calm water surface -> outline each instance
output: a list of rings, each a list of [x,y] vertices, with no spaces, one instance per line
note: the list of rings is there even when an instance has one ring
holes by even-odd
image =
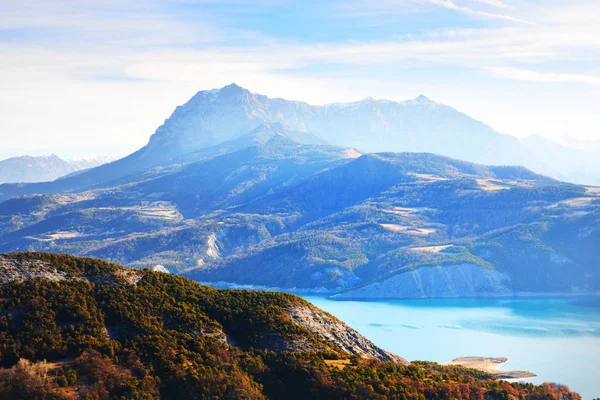
[[[524,370],[534,372],[538,377],[525,380],[532,383],[557,382],[565,384],[581,394],[585,400],[600,397],[600,298],[538,299],[501,299],[497,300],[465,299],[406,300],[384,301],[336,301],[316,296],[303,296],[309,301],[339,318],[357,330],[378,345],[409,360],[429,360],[443,363],[458,357],[469,356],[504,357],[510,359],[500,367],[505,370]]]

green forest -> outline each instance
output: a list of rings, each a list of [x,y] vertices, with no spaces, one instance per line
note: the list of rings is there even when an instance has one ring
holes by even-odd
[[[323,340],[292,320],[285,311],[295,304],[309,304],[297,296],[281,293],[214,289],[178,276],[147,270],[129,270],[101,260],[44,253],[18,253],[4,258],[18,262],[41,260],[47,267],[48,276],[0,281],[0,399],[336,399],[581,399],[564,386],[553,384],[536,385],[505,382],[475,370],[426,362],[414,362],[404,365],[356,357]],[[304,343],[293,351],[282,350],[281,342]],[[332,360],[346,360],[342,367],[332,365]]]

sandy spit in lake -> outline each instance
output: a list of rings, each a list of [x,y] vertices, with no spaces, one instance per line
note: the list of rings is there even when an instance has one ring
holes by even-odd
[[[500,379],[519,379],[536,377],[536,375],[531,372],[525,371],[503,371],[498,368],[499,365],[506,362],[507,358],[502,357],[498,358],[486,357],[463,357],[457,358],[447,363],[447,365],[459,365],[465,367],[479,370],[491,374]]]

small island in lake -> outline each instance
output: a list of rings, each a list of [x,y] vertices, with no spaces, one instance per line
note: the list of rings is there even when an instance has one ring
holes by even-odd
[[[508,359],[504,357],[495,358],[489,357],[479,357],[474,356],[470,357],[462,357],[454,359],[450,362],[446,364],[451,365],[458,365],[469,368],[477,369],[493,375],[500,379],[519,379],[536,377],[536,374],[526,371],[503,371],[498,369],[498,365],[505,363]]]

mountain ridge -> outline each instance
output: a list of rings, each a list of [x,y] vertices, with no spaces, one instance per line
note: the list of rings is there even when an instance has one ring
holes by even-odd
[[[65,263],[70,256],[62,255],[53,255],[41,253],[13,253],[4,255],[0,254],[0,287],[8,286],[14,283],[27,283],[28,281],[41,279],[53,282],[87,282],[100,285],[115,286],[136,286],[149,271],[133,270],[105,263],[83,259],[79,259],[69,265]],[[288,306],[285,312],[293,321],[337,348],[365,359],[373,358],[382,361],[398,363],[404,365],[408,365],[407,361],[374,345],[373,343],[345,324],[308,303],[296,298]],[[292,344],[283,346],[283,348],[294,348],[298,351],[307,351]],[[313,343],[307,348],[319,348],[318,343]],[[93,268],[84,268],[85,264],[94,264]]]
[[[300,144],[282,135],[280,127],[262,128],[247,136],[215,147],[188,154],[174,162],[87,189],[68,193],[13,198],[0,204],[0,251],[56,251],[103,258],[138,268],[159,266],[202,282],[309,291],[365,297],[363,286],[387,280],[385,291],[370,292],[369,296],[404,297],[461,297],[515,294],[522,292],[591,292],[600,290],[593,267],[598,250],[593,244],[600,233],[600,193],[593,188],[563,183],[519,167],[489,167],[426,153],[382,153],[358,155],[333,146]],[[435,290],[416,286],[411,282],[426,275],[438,283]],[[458,285],[460,274],[470,276],[471,287]]]
[[[251,92],[233,83],[222,88],[199,92],[172,114],[150,139],[148,151],[154,148],[164,149],[168,137],[173,142],[185,142],[187,147],[204,146],[226,140],[249,131],[262,123],[280,122],[290,129],[322,138],[328,143],[344,147],[351,147],[363,152],[378,152],[390,150],[397,152],[430,152],[468,161],[491,165],[523,165],[540,173],[561,179],[590,184],[600,181],[600,167],[589,154],[566,148],[552,141],[556,149],[551,158],[546,157],[543,150],[528,142],[506,134],[497,132],[491,127],[451,107],[433,101],[423,95],[413,99],[400,102],[369,98],[349,103],[331,103],[315,107],[305,102],[273,98]],[[232,111],[229,119],[237,121],[234,125],[219,123],[219,115]],[[576,160],[577,170],[569,170],[570,164]],[[563,170],[552,166],[559,163]],[[178,126],[186,117],[188,122]],[[218,110],[218,116],[211,110]]]
[[[0,184],[0,200],[31,193],[56,193],[75,190],[113,180],[170,162],[187,154],[204,150],[243,136],[262,126],[278,124],[298,143],[320,144],[324,143],[354,149],[362,153],[387,151],[404,152],[428,152],[486,165],[522,165],[536,172],[562,180],[589,184],[600,183],[600,166],[594,154],[560,146],[552,141],[553,152],[548,156],[530,141],[522,141],[510,135],[498,133],[488,126],[450,107],[436,103],[421,95],[415,99],[402,102],[375,99],[350,103],[336,103],[320,106],[312,106],[307,103],[267,97],[232,84],[222,88],[198,92],[184,105],[178,106],[150,138],[146,146],[121,159],[51,184]],[[364,113],[352,113],[352,105],[371,104]],[[429,106],[421,110],[423,103]]]

